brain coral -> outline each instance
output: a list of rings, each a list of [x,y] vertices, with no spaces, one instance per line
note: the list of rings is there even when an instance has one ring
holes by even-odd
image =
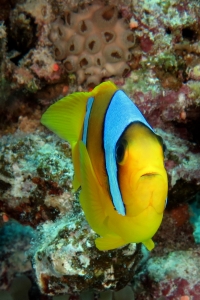
[[[98,3],[82,8],[80,7],[76,13],[68,10],[64,12],[63,16],[59,17],[52,23],[49,38],[54,46],[54,54],[56,60],[62,60],[65,68],[68,73],[76,73],[79,85],[85,81],[87,85],[92,87],[100,83],[103,77],[118,76],[125,76],[129,70],[129,66],[126,62],[131,59],[131,55],[130,48],[132,48],[134,44],[134,35],[125,19],[118,17],[118,11],[116,6],[112,5],[103,6],[104,5]]]

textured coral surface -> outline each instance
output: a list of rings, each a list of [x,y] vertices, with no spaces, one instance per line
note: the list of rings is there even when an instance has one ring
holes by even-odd
[[[88,289],[88,287],[97,291],[103,291],[107,289],[118,290],[124,287],[132,278],[136,264],[139,258],[139,253],[136,249],[136,244],[131,244],[122,249],[102,253],[98,251],[94,244],[94,239],[96,235],[89,227],[82,216],[82,212],[71,215],[67,215],[61,220],[54,223],[46,223],[43,228],[40,234],[43,242],[38,245],[33,259],[38,283],[43,293],[50,295],[61,294],[75,294]]]
[[[200,75],[200,2],[195,0],[172,1],[148,0],[91,1],[59,0],[0,0],[0,216],[0,229],[1,233],[0,250],[0,299],[28,300],[107,299],[113,300],[152,299],[198,300],[200,296],[199,265],[200,221]],[[50,104],[73,91],[83,91],[108,78],[112,80],[130,96],[166,144],[165,163],[169,179],[169,190],[168,201],[162,224],[154,239],[156,247],[150,254],[133,245],[113,251],[102,253],[95,248],[94,243],[95,233],[91,230],[86,222],[78,201],[78,195],[72,192],[73,167],[71,160],[71,150],[67,142],[59,139],[40,125],[41,115]]]
[[[56,19],[56,21],[52,23],[49,38],[52,42],[54,46],[54,55],[57,60],[62,61],[65,68],[68,73],[76,73],[78,83],[81,84],[86,80],[86,86],[93,87],[100,83],[103,78],[113,76],[113,75],[121,77],[126,75],[130,69],[126,62],[131,60],[131,52],[128,50],[133,47],[135,38],[133,33],[130,29],[128,23],[124,18],[118,19],[118,11],[116,5],[104,5],[99,3],[81,7],[76,12],[65,10],[62,17]]]

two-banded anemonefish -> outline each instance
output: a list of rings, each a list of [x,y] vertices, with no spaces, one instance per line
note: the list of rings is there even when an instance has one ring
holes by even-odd
[[[164,157],[162,140],[153,130],[137,107],[128,96],[111,82],[107,81],[97,86],[90,92],[77,92],[65,97],[49,107],[42,117],[41,123],[71,144],[72,150],[72,158],[75,172],[73,186],[76,191],[81,185],[80,202],[88,222],[93,230],[101,236],[95,240],[96,246],[99,250],[108,250],[117,248],[130,243],[143,243],[149,251],[155,247],[152,238],[158,229],[161,223],[166,202],[168,186],[167,176],[164,164]]]

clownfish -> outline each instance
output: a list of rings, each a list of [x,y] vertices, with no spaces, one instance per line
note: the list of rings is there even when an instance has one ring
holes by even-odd
[[[72,158],[74,169],[73,187],[75,191],[81,186],[80,203],[90,226],[100,236],[95,241],[96,247],[100,250],[111,250],[125,245],[129,243],[143,243],[149,251],[155,247],[152,238],[158,229],[161,223],[166,202],[168,186],[167,174],[164,165],[164,153],[162,139],[157,135],[136,106],[129,97],[112,82],[108,81],[102,83],[89,92],[77,92],[67,96],[50,106],[41,118],[41,123],[59,136],[70,143],[72,148]]]

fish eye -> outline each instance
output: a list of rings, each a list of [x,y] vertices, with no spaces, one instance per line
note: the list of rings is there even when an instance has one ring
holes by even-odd
[[[127,141],[124,139],[120,140],[119,140],[116,145],[116,159],[117,163],[121,163],[122,162],[124,158],[125,152],[127,145]]]

